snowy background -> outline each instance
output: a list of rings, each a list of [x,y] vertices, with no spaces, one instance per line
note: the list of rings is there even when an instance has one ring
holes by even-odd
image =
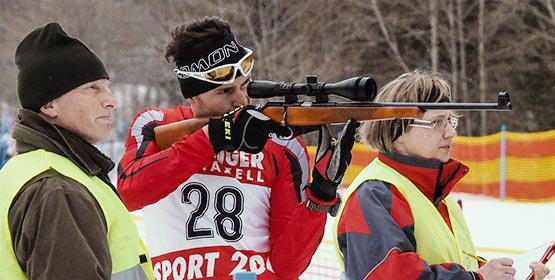
[[[545,203],[528,203],[509,201],[502,201],[496,198],[460,193],[455,193],[451,195],[457,199],[461,199],[463,204],[463,212],[467,222],[477,250],[477,255],[490,259],[500,257],[515,257],[525,252],[536,248],[555,239],[555,202]],[[339,279],[339,270],[333,246],[332,235],[333,220],[330,218],[326,226],[326,235],[314,258],[312,263],[300,279]],[[546,279],[555,279],[555,257],[547,264],[551,271]]]

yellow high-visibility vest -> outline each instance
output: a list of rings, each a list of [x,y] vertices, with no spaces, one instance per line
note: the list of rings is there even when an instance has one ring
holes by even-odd
[[[333,233],[336,253],[340,261],[341,272],[345,270],[344,259],[339,247],[337,236],[338,225],[350,196],[365,180],[378,180],[390,183],[397,188],[407,201],[410,206],[414,221],[414,230],[417,247],[417,254],[430,265],[444,263],[457,263],[461,265],[468,271],[478,271],[478,264],[476,260],[463,253],[463,250],[475,254],[475,249],[460,207],[451,197],[446,197],[443,201],[447,206],[453,231],[452,232],[433,204],[410,180],[376,158],[366,167],[362,170],[349,187],[344,196],[343,203],[335,220]]]
[[[19,155],[9,160],[0,171],[0,181],[2,185],[2,196],[0,196],[0,237],[0,260],[0,275],[10,275],[10,279],[28,279],[19,264],[15,255],[8,223],[8,212],[14,198],[22,187],[31,179],[49,169],[53,169],[61,174],[74,180],[85,186],[96,199],[103,211],[107,225],[109,246],[112,263],[112,279],[154,279],[151,262],[144,245],[138,234],[137,228],[130,214],[114,191],[109,186],[96,176],[89,176],[67,158],[44,150],[37,150]],[[140,255],[146,261],[141,264]]]

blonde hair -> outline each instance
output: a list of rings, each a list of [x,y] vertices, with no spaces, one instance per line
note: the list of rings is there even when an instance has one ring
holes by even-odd
[[[426,102],[430,103],[443,102],[450,102],[451,96],[451,87],[448,81],[440,73],[430,71],[416,70],[401,75],[381,88],[374,100],[376,102]],[[371,148],[379,152],[386,153],[394,152],[393,143],[406,129],[410,120],[396,120],[372,121],[363,122],[358,131],[358,136],[360,141]]]

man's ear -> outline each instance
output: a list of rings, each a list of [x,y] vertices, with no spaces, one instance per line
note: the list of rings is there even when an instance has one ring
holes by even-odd
[[[198,99],[198,96],[194,96],[190,98],[186,98],[187,103],[190,105],[192,104],[190,103],[196,103]]]
[[[53,101],[49,101],[49,102],[40,107],[40,112],[45,115],[51,118],[56,118],[57,116],[57,112],[53,103]]]

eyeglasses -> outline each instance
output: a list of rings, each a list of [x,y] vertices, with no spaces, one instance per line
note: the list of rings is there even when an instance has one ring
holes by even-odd
[[[432,128],[438,130],[444,130],[449,124],[453,129],[457,129],[459,116],[454,115],[450,115],[447,119],[442,118],[430,121],[431,120],[416,119],[412,119],[409,125],[409,126],[414,127],[418,127],[431,129]]]
[[[185,79],[189,77],[208,82],[216,84],[232,84],[235,80],[237,71],[240,71],[241,74],[246,77],[252,71],[254,62],[254,58],[253,51],[247,48],[244,48],[247,50],[247,54],[236,63],[219,66],[213,69],[202,72],[191,72],[183,71],[179,69],[174,69],[176,76],[181,79]]]

